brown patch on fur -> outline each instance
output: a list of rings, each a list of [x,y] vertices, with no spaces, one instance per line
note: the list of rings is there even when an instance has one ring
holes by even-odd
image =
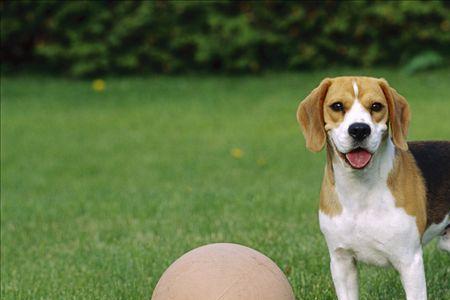
[[[358,77],[356,81],[359,88],[359,100],[361,103],[371,115],[372,118],[375,123],[386,123],[388,119],[388,102],[381,87],[379,83],[379,79],[369,78],[364,77],[360,79]],[[371,111],[371,105],[377,102],[382,104],[382,108],[379,112]]]
[[[326,135],[324,127],[323,112],[323,103],[329,87],[331,83],[330,79],[326,78],[321,82],[319,86],[312,91],[300,104],[297,111],[297,119],[300,124],[306,140],[306,147],[313,152],[318,152],[324,147],[326,139]]]
[[[424,180],[412,154],[408,151],[397,150],[393,169],[390,171],[387,182],[388,187],[391,191],[395,199],[397,207],[402,207],[406,212],[408,214],[415,217],[418,230],[421,236],[425,230],[427,222],[426,191]]]
[[[334,178],[333,170],[332,165],[332,151],[331,147],[327,142],[327,164],[325,168],[325,173],[323,178],[321,190],[320,195],[320,204],[319,202],[320,211],[331,217],[341,214],[342,210],[342,207],[338,199],[338,197],[335,191]]]
[[[424,178],[427,190],[426,194],[427,202],[427,227],[432,224],[437,224],[441,222],[450,211],[450,141],[428,141],[426,142],[409,142],[409,148]]]
[[[327,215],[331,217],[341,214],[342,210],[342,207],[335,192],[334,187],[330,182],[328,176],[324,176],[320,196],[320,211]]]
[[[407,150],[408,146],[406,140],[409,125],[411,116],[409,106],[405,98],[398,93],[395,89],[391,88],[388,84],[384,79],[380,79],[379,83],[381,88],[382,89],[387,100],[389,111],[389,122],[391,126],[391,133],[392,139],[395,145],[402,150]]]

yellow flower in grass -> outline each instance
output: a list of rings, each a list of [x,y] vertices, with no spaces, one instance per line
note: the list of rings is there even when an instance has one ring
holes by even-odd
[[[239,159],[243,157],[244,153],[244,151],[242,149],[238,148],[232,148],[230,151],[231,156],[237,159]]]
[[[256,162],[257,164],[257,165],[261,166],[265,166],[267,164],[267,160],[263,157],[259,157],[261,158],[258,158]]]
[[[92,89],[97,92],[101,92],[105,90],[106,85],[104,80],[100,79],[94,79],[92,83]]]

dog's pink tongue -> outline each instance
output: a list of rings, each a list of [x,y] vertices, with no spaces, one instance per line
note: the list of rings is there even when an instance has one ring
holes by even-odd
[[[365,167],[369,162],[372,156],[373,155],[369,152],[363,149],[358,149],[350,152],[346,154],[346,157],[349,162],[353,168],[360,169]]]

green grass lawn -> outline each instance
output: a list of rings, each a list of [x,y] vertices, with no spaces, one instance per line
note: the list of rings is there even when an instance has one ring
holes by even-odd
[[[324,153],[314,155],[306,150],[295,116],[298,103],[325,76],[363,73],[336,71],[293,74],[270,74],[259,77],[162,77],[107,79],[105,92],[92,91],[91,82],[32,76],[2,77],[1,91],[1,299],[149,299],[156,283],[163,272],[175,259],[194,247],[213,242],[235,242],[257,249],[271,258],[285,271],[298,299],[334,299],[327,249],[319,229],[317,217],[318,197],[324,162]],[[450,139],[450,69],[412,76],[381,68],[363,74],[384,77],[410,101],[413,115],[409,139]],[[382,269],[361,265],[359,270],[361,299],[400,299],[404,296],[399,277],[392,269]],[[438,250],[433,241],[425,250],[426,272],[430,299],[450,299],[450,255]],[[230,154],[240,148],[242,156]]]

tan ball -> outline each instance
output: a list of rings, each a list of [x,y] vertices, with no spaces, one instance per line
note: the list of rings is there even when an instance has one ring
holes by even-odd
[[[161,277],[154,290],[152,300],[252,300],[295,300],[290,284],[283,273],[274,262],[264,255],[248,247],[229,243],[219,243],[199,247],[183,255],[170,266]]]

